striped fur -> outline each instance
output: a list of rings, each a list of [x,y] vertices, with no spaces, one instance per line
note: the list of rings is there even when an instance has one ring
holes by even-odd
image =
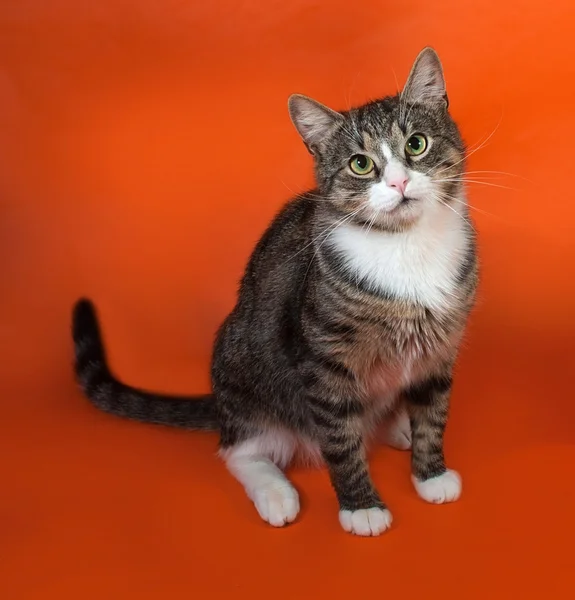
[[[103,410],[130,418],[197,429],[219,429],[220,453],[234,476],[242,483],[262,518],[276,527],[295,520],[299,509],[298,494],[281,470],[296,459],[326,463],[340,506],[340,523],[345,530],[360,535],[378,535],[391,525],[391,516],[370,477],[366,455],[371,439],[389,439],[398,447],[412,447],[412,471],[417,492],[429,502],[456,500],[461,490],[460,478],[446,468],[443,447],[453,367],[477,285],[476,242],[460,181],[464,166],[464,145],[448,112],[441,68],[436,54],[428,48],[418,57],[403,93],[339,114],[303,96],[291,97],[290,114],[315,162],[318,188],[289,202],[268,227],[247,263],[236,305],[217,333],[212,363],[213,398],[171,400],[128,387],[115,379],[107,366],[93,308],[87,300],[77,304],[74,317],[77,376],[87,396]],[[421,158],[411,159],[404,152],[405,141],[415,130],[428,136],[429,149]],[[367,177],[358,177],[347,167],[351,157],[360,153],[373,157],[375,168]],[[386,166],[393,163],[394,174],[405,172],[407,184],[403,198],[386,182]],[[385,203],[374,209],[374,198],[385,198]]]
[[[94,307],[90,301],[83,299],[76,304],[73,316],[73,337],[75,348],[75,370],[79,384],[89,399],[100,409],[114,415],[151,423],[177,426],[197,430],[205,430],[216,431],[218,427],[213,396],[208,396],[201,398],[176,398],[150,393],[124,385],[113,376],[107,364],[103,345]]]

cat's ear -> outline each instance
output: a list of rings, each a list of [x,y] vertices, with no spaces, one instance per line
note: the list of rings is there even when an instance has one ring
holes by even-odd
[[[439,58],[436,52],[432,48],[428,47],[420,52],[413,65],[407,81],[401,94],[401,98],[409,104],[422,103],[441,105],[447,109],[448,103],[442,66]]]
[[[289,97],[288,106],[290,116],[293,123],[309,151],[313,154],[321,150],[322,143],[331,135],[338,125],[344,121],[344,117],[339,113],[306,96],[295,94]]]

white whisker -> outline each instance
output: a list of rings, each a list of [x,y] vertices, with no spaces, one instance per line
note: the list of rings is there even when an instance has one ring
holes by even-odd
[[[441,182],[447,182],[464,183],[484,185],[503,189],[514,190],[516,191],[516,188],[512,188],[512,187],[494,183],[461,177],[462,178],[454,178],[434,179],[434,182],[440,183]]]
[[[331,199],[329,197],[314,193],[308,190],[304,190],[298,191],[294,190],[284,181],[279,177],[279,180],[289,192],[295,196],[301,196],[303,195],[321,200],[328,201]]]
[[[354,77],[351,84],[347,97],[347,102],[348,110],[351,111],[353,103],[352,102],[352,93],[358,78],[362,72],[358,71]]]
[[[331,232],[331,230],[337,228],[340,224],[356,215],[361,209],[361,208],[338,220],[335,224],[332,224],[327,227],[304,246],[293,255],[286,260],[286,262],[290,261],[297,256],[324,235],[328,236]]]
[[[466,201],[462,201],[462,200],[456,197],[443,192],[435,192],[437,201],[441,201],[440,198],[446,200],[453,201],[469,208],[477,212],[493,218],[506,221],[497,215],[486,211],[475,206]]]
[[[346,222],[350,220],[355,216],[361,211],[363,207],[360,207],[348,215],[341,219],[336,222],[334,226],[329,227],[327,232],[324,238],[320,243],[313,254],[303,279],[304,282],[315,258],[323,245],[329,237],[335,230]],[[321,235],[313,239],[311,243],[315,242]],[[305,249],[309,244],[304,247]],[[323,233],[321,234],[325,233],[325,229]]]
[[[394,79],[396,86],[397,94],[400,95],[400,88],[398,80],[397,75],[393,67],[394,66],[390,66],[391,70],[394,77]]]
[[[455,209],[442,199],[439,195],[435,194],[432,194],[433,199],[438,201],[439,202],[444,206],[449,209],[453,212],[459,217],[461,216]]]
[[[472,150],[470,149],[466,152],[464,157],[455,163],[443,169],[438,170],[434,175],[438,175],[454,167],[463,162],[478,151],[485,147],[489,141],[497,131],[503,119],[503,113],[502,113],[499,121],[491,133],[487,137],[484,141],[480,142],[478,146]],[[449,159],[445,159],[445,160],[434,166],[426,172],[426,175],[430,173],[433,169],[440,165],[445,163]]]

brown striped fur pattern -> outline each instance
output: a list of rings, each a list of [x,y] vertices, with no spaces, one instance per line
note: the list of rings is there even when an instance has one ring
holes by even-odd
[[[278,214],[256,246],[243,277],[236,306],[218,331],[212,362],[213,397],[198,399],[170,399],[131,388],[116,380],[107,367],[94,309],[88,301],[79,301],[74,316],[77,376],[87,396],[103,410],[135,419],[220,432],[220,454],[253,501],[262,518],[277,527],[295,520],[299,510],[298,494],[282,470],[295,459],[326,464],[340,505],[340,523],[345,530],[360,535],[379,535],[391,525],[391,515],[370,477],[366,455],[370,443],[381,440],[412,452],[412,477],[420,497],[435,504],[458,499],[462,480],[444,464],[443,440],[448,414],[453,368],[478,281],[474,230],[469,219],[461,177],[464,170],[464,145],[449,112],[441,66],[434,50],[426,49],[418,56],[403,93],[338,114],[305,96],[291,96],[289,114],[315,161],[317,189],[294,199]],[[417,133],[426,137],[425,151],[414,157],[407,146]],[[371,172],[357,174],[350,163],[359,154],[361,164],[373,164]]]

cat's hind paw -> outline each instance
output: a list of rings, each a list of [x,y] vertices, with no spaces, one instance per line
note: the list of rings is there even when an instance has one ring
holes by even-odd
[[[275,527],[281,527],[294,521],[299,513],[300,507],[298,494],[294,487],[290,485],[284,485],[279,487],[265,487],[255,490],[253,497],[254,504],[259,514],[263,520]]]

